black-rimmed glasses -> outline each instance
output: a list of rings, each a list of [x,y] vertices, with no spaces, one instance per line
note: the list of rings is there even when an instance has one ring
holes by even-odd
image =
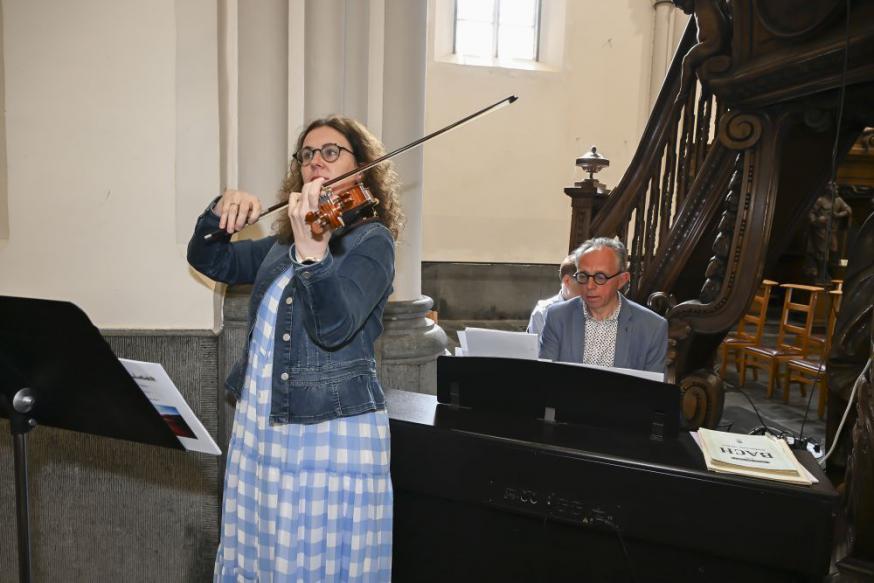
[[[334,162],[339,158],[342,151],[348,152],[354,156],[354,151],[335,143],[329,143],[323,145],[319,148],[304,147],[292,156],[302,165],[307,165],[311,163],[314,157],[316,152],[320,153],[324,161],[329,162]]]
[[[605,285],[607,281],[625,272],[621,270],[616,273],[609,276],[602,272],[598,272],[593,275],[583,271],[579,271],[573,274],[573,278],[580,284],[584,285],[588,283],[589,278],[592,278],[597,285]]]

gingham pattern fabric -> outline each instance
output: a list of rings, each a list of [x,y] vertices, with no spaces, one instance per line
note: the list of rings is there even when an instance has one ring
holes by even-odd
[[[619,302],[615,310],[605,320],[597,320],[590,313],[585,303],[581,301],[585,322],[585,334],[582,363],[609,367],[613,367],[615,357],[616,343],[618,332],[618,318],[623,302],[621,294],[618,294]]]
[[[392,490],[389,471],[389,424],[385,410],[308,425],[295,424],[269,425],[274,326],[281,293],[293,276],[292,267],[275,281],[260,305],[252,338],[244,391],[237,406],[226,471],[222,526],[214,579],[218,582],[388,582],[391,578],[392,527]]]

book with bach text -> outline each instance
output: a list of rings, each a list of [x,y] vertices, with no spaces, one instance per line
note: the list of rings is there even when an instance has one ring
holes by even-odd
[[[703,428],[698,430],[698,443],[702,450],[708,470],[799,484],[810,485],[816,480],[799,462],[785,441],[770,435],[749,435],[714,431]]]

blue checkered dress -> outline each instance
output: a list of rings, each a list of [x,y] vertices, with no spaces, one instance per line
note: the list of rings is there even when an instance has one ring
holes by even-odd
[[[392,514],[393,497],[389,469],[389,424],[385,410],[308,425],[295,424],[269,425],[274,326],[281,292],[294,275],[292,267],[275,281],[261,302],[253,334],[243,393],[237,407],[226,472],[221,535],[214,576],[217,582],[247,581],[272,582],[386,582],[391,580]]]

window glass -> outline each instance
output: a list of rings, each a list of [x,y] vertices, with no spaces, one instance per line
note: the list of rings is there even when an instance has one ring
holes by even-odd
[[[456,0],[454,53],[460,56],[499,60],[510,59],[536,61],[538,56],[540,0]]]
[[[499,32],[498,55],[502,58],[508,58],[530,60],[536,60],[536,56],[534,38],[534,28],[526,26],[501,26]]]
[[[495,12],[495,0],[458,0],[456,6],[457,11],[456,16],[457,20],[474,20],[484,22],[492,23]]]
[[[494,41],[493,37],[494,31],[492,24],[472,21],[458,21],[456,31],[456,53],[463,56],[470,56],[487,58],[491,56],[493,49]]]
[[[514,25],[533,26],[536,21],[537,0],[501,0],[499,9],[500,21],[499,25]]]

